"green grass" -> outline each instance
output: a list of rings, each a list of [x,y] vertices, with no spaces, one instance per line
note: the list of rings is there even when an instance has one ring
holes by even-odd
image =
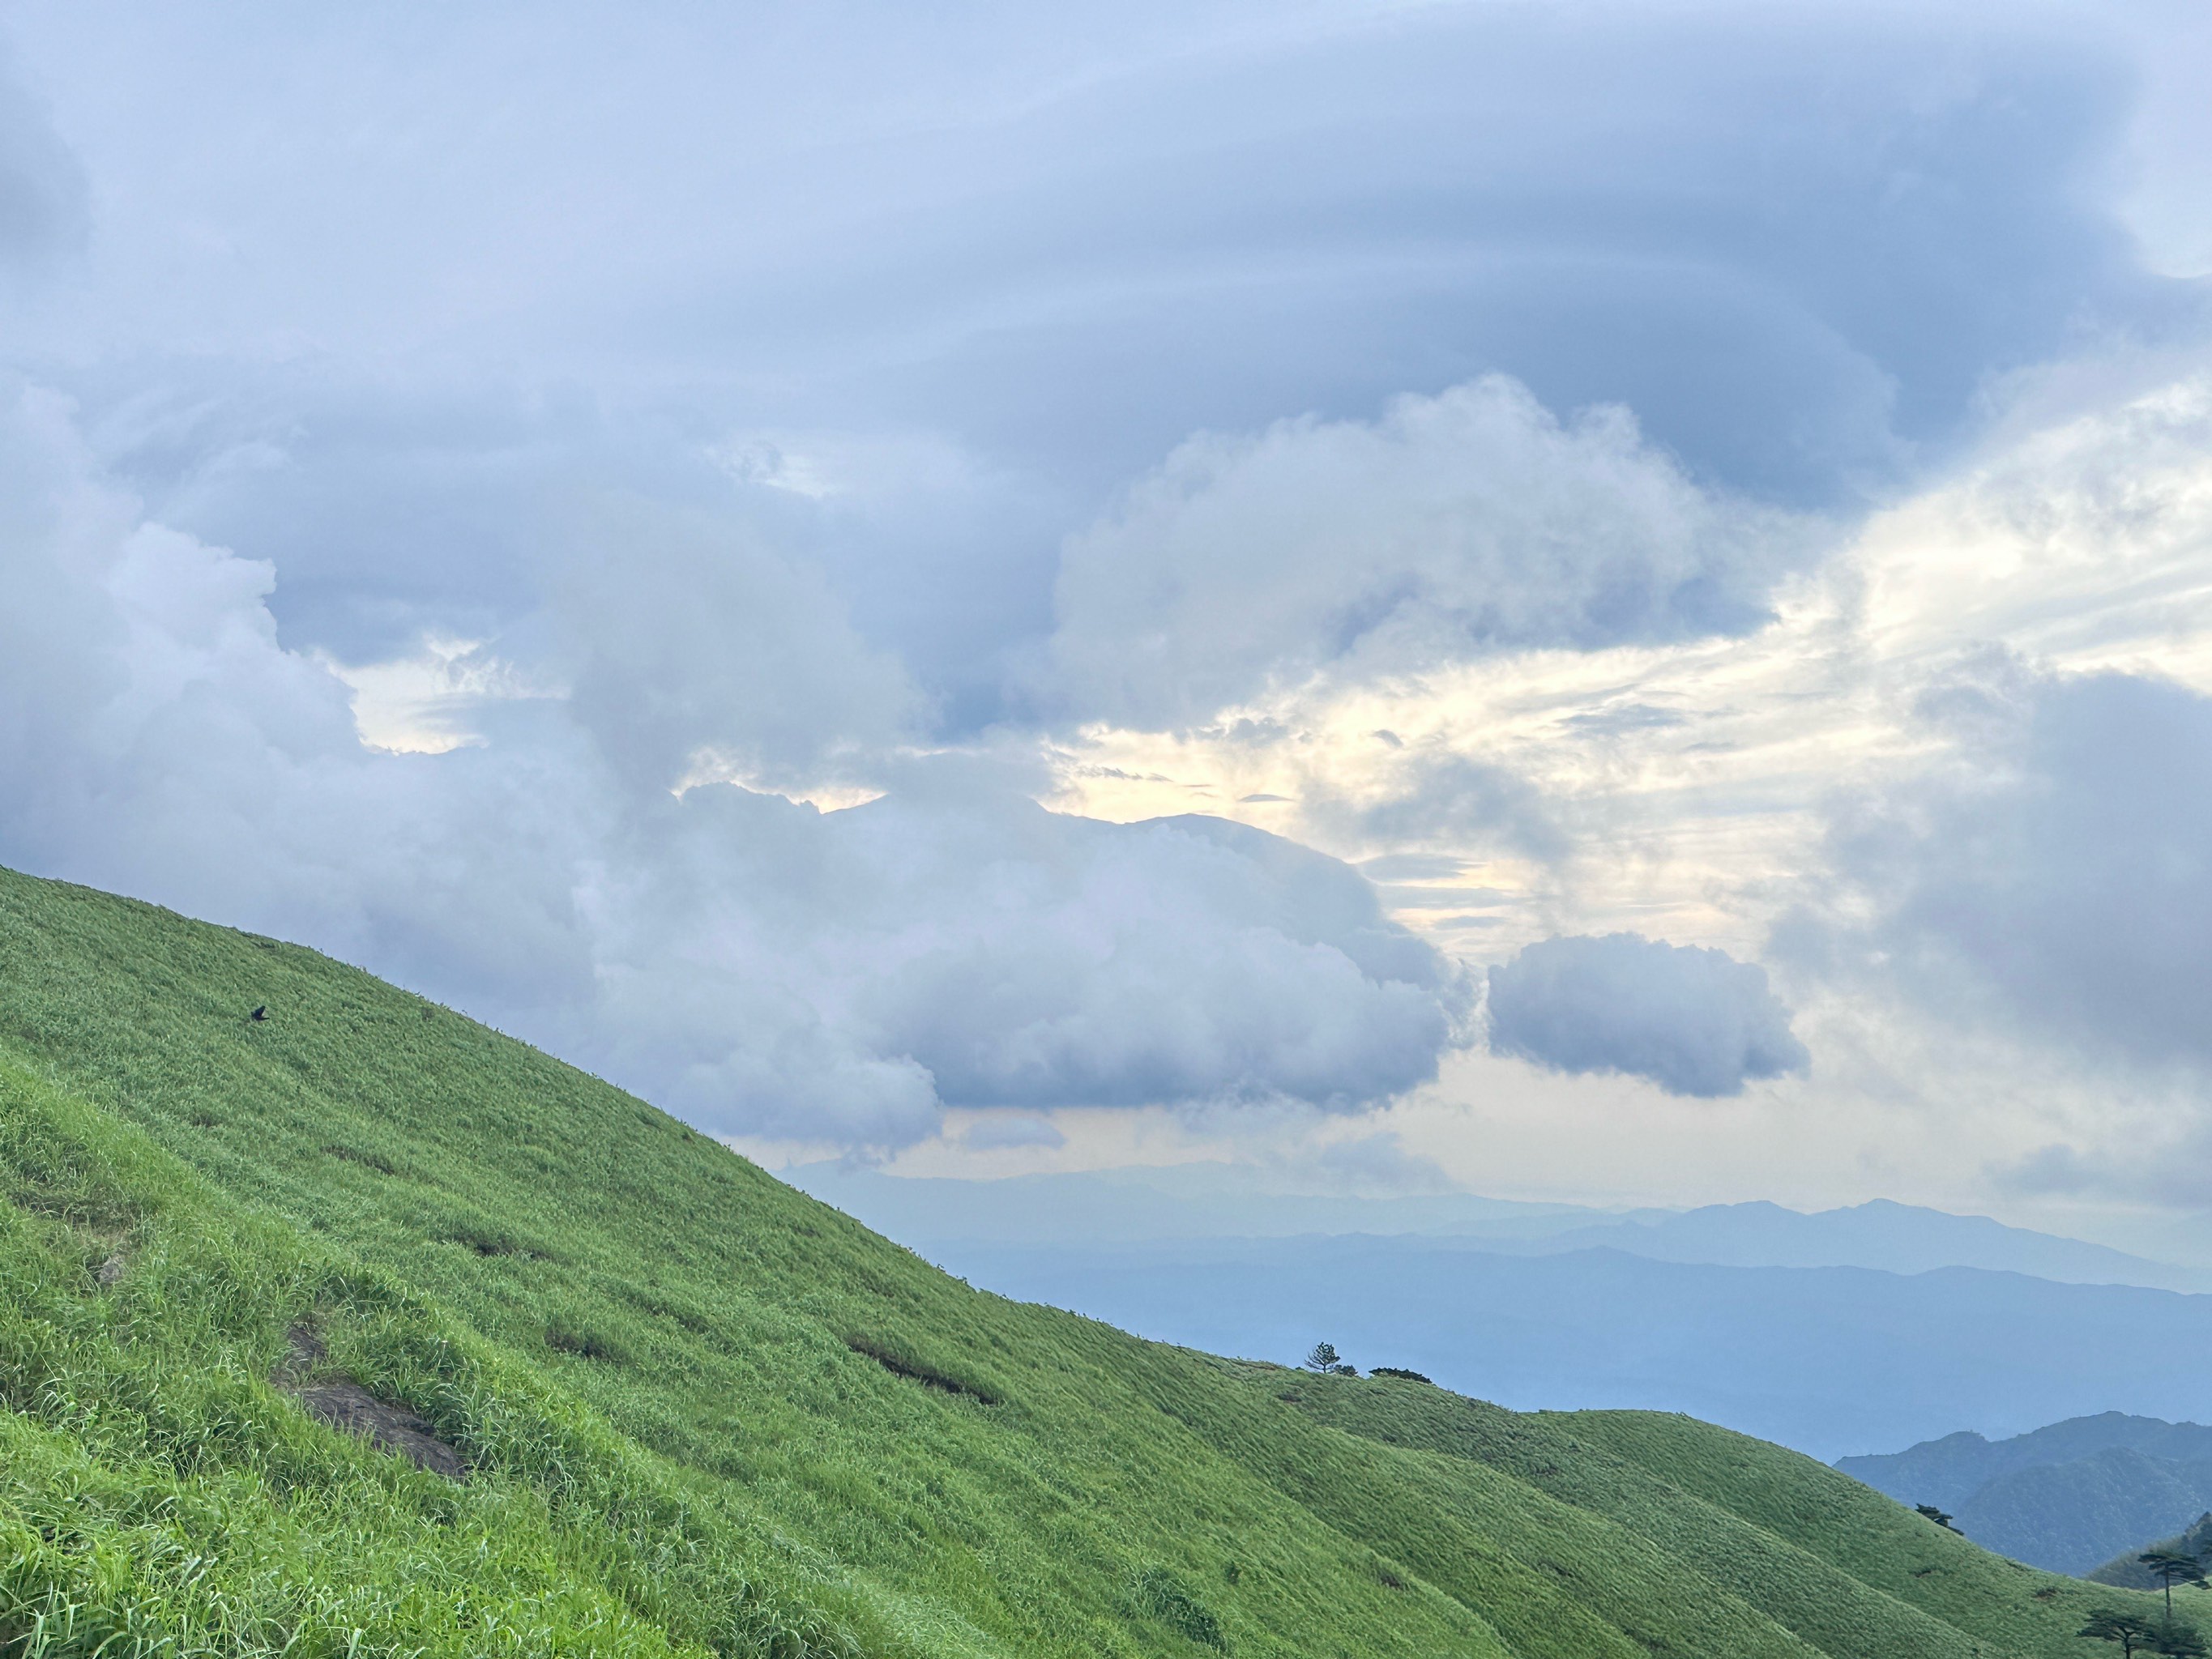
[[[1990,1557],[1813,1461],[1682,1419],[1633,1413],[1515,1414],[1410,1381],[1319,1378],[1146,1343],[1094,1322],[976,1292],[628,1095],[326,957],[92,891],[0,876],[0,1654],[530,1654],[1462,1656],[1883,1659],[2094,1652],[2072,1636],[2092,1604],[2152,1608],[2154,1598],[2052,1577]],[[287,1389],[342,1375],[426,1419],[471,1465],[457,1485],[318,1423]],[[311,1376],[290,1376],[287,1333],[307,1325],[327,1347]]]

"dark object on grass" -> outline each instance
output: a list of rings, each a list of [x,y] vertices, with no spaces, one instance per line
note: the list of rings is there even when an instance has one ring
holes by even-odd
[[[249,1018],[255,1022],[264,1022],[269,1018],[266,1005],[258,1005],[250,1012]]]
[[[622,1364],[629,1363],[630,1356],[620,1345],[605,1337],[572,1328],[565,1325],[556,1325],[547,1330],[544,1340],[548,1348],[589,1360]]]
[[[1917,1512],[1939,1526],[1957,1533],[1959,1529],[1954,1523],[1954,1516],[1934,1504],[1921,1504],[1915,1506]]]
[[[1432,1379],[1415,1370],[1391,1366],[1376,1366],[1370,1369],[1370,1376],[1375,1377],[1391,1377],[1433,1385]]]
[[[1153,1565],[1139,1572],[1131,1587],[1131,1599],[1139,1613],[1164,1623],[1190,1642],[1225,1651],[1227,1644],[1217,1617],[1192,1595],[1187,1587],[1169,1569]]]
[[[326,1155],[369,1169],[386,1176],[397,1175],[398,1168],[388,1158],[374,1151],[334,1144],[325,1146],[322,1151]]]

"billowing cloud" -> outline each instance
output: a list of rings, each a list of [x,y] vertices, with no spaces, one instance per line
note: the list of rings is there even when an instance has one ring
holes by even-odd
[[[1992,1017],[2035,1041],[2057,1041],[2109,1059],[2212,1065],[2212,699],[2171,681],[2115,672],[2052,676],[1999,653],[1987,655],[1936,686],[1920,700],[1923,716],[1952,743],[1936,763],[1843,805],[1831,847],[1850,921],[1830,937],[1839,971],[1876,973],[1915,1000],[1958,1015]]]
[[[2201,601],[2202,544],[2157,499],[2202,501],[2203,400],[2117,426],[2081,489],[1888,514],[1887,562],[1806,568],[1871,500],[1920,503],[2008,400],[2106,396],[2034,368],[2084,345],[2186,356],[2203,319],[2187,246],[2191,120],[2137,118],[2193,91],[2160,17],[1895,5],[1127,6],[915,12],[873,1],[787,21],[680,3],[643,23],[603,0],[562,0],[517,56],[515,0],[410,21],[298,8],[17,8],[0,116],[0,368],[66,395],[0,398],[0,858],[314,942],[530,1035],[721,1128],[889,1147],[929,1133],[950,1104],[1025,1125],[1064,1105],[1274,1101],[1281,1121],[1392,1097],[1465,1036],[1468,985],[1327,860],[1203,820],[1108,824],[1038,812],[1039,796],[1134,820],[1206,804],[1378,862],[1386,902],[1440,939],[1669,923],[1686,938],[1755,934],[1814,835],[1814,794],[1893,737],[1894,694],[1967,634],[2126,665]],[[1978,789],[2003,809],[2025,739],[1990,738],[1989,765],[1890,791],[1889,852],[1839,854],[1866,944],[2008,1012],[2026,1002],[1932,895],[1954,884],[1909,823]],[[1691,997],[1669,1075],[1705,1087],[1715,994]],[[1079,797],[1059,780],[1093,761],[1142,785]],[[2110,555],[2147,524],[2167,555],[2122,570]],[[2050,446],[2020,452],[2028,483],[2054,474]],[[2003,586],[2002,617],[1957,601]]]
[[[1494,376],[1429,398],[1401,398],[1376,422],[1285,421],[1253,437],[1194,437],[1133,489],[1111,519],[1072,539],[1062,555],[1052,656],[1071,708],[1137,726],[1176,726],[1331,667],[1370,675],[1416,672],[1473,654],[1534,647],[1587,647],[1743,629],[1761,618],[1766,589],[1804,547],[1804,531],[1780,514],[1712,497],[1645,442],[1625,410],[1596,408],[1562,423],[1517,383]]]
[[[1048,814],[984,763],[897,754],[910,696],[902,677],[863,647],[819,587],[764,548],[698,548],[687,525],[627,516],[622,560],[592,573],[565,621],[577,690],[482,710],[490,741],[437,755],[374,752],[358,741],[343,682],[276,637],[270,568],[145,520],[129,495],[101,480],[59,400],[21,389],[0,415],[0,581],[25,603],[0,610],[0,858],[318,944],[539,1039],[721,1132],[884,1147],[933,1134],[946,1106],[1036,1108],[1287,1102],[1329,1111],[1360,1109],[1424,1082],[1462,1034],[1471,995],[1462,975],[1379,912],[1372,887],[1351,867],[1259,831],[1206,817],[1119,825]],[[703,753],[802,778],[858,751],[896,793],[840,813],[713,780],[675,793],[676,771]]]
[[[1073,8],[1018,23],[979,11],[919,21],[881,3],[782,24],[680,5],[650,29],[596,0],[566,5],[525,62],[510,49],[522,10],[507,1],[413,24],[183,5],[125,33],[82,7],[24,10],[9,21],[24,65],[94,183],[85,269],[46,306],[0,319],[83,408],[98,450],[165,523],[283,569],[272,605],[289,641],[356,665],[407,653],[423,635],[481,640],[527,625],[566,565],[557,483],[585,476],[719,512],[804,522],[803,551],[872,647],[901,659],[932,715],[962,737],[1026,706],[1007,669],[1043,650],[1064,534],[1115,517],[1115,492],[1197,430],[1236,434],[1184,459],[1247,477],[1297,445],[1249,436],[1306,410],[1339,483],[1380,488],[1411,473],[1423,512],[1487,484],[1446,433],[1390,453],[1390,399],[1434,394],[1498,370],[1551,411],[1633,408],[1650,474],[1806,506],[1848,507],[1893,484],[1981,418],[1988,378],[2098,330],[2163,322],[2181,289],[2144,276],[2094,180],[2128,126],[2134,37],[2100,19],[1826,4],[1771,16],[1747,7]],[[1440,626],[1504,639],[1645,637],[1758,609],[1765,581],[1717,544],[1685,557],[1662,528],[1569,558],[1554,601],[1538,571],[1493,594],[1462,529],[1431,560],[1391,551],[1345,589],[1291,595],[1285,673],[1412,602],[1390,580],[1434,583]],[[1071,624],[1072,708],[1118,675],[1092,655],[1158,607],[1123,599]],[[1203,702],[1206,674],[1108,702]],[[1222,666],[1240,684],[1256,671],[1248,640]],[[1610,522],[1594,512],[1545,521],[1564,534]],[[1492,453],[1544,461],[1540,433]]]
[[[1425,946],[1382,917],[1370,886],[1346,866],[1257,830],[1203,817],[1115,827],[1053,817],[1022,802],[1011,822],[986,822],[981,843],[938,843],[916,888],[957,896],[933,936],[902,941],[861,1001],[888,1042],[927,1063],[946,1098],[962,1104],[1107,1105],[1286,1098],[1336,1110],[1367,1106],[1430,1079],[1465,1002],[1455,976]],[[1009,861],[1007,842],[1021,847],[1023,861]]]
[[[634,823],[626,857],[588,899],[604,1013],[586,1040],[617,1076],[655,1079],[659,1093],[701,1122],[801,1139],[823,1132],[825,1093],[878,1144],[914,1139],[933,1127],[939,1106],[1033,1108],[1292,1101],[1326,1109],[1358,1109],[1426,1081],[1462,1030],[1469,997],[1461,977],[1425,945],[1382,919],[1370,887],[1347,866],[1254,830],[1202,817],[1115,825],[1060,816],[971,779],[933,790],[924,778],[916,791],[830,815],[724,786],[702,787]]]
[[[589,505],[577,555],[560,581],[552,611],[566,647],[556,657],[568,666],[570,713],[595,736],[599,750],[642,787],[666,788],[702,778],[733,779],[777,790],[837,781],[865,756],[879,757],[912,737],[921,702],[900,662],[862,641],[820,570],[787,556],[759,535],[696,512],[678,512],[625,494]]]
[[[1771,993],[1765,969],[1711,948],[1677,946],[1632,933],[1553,938],[1528,946],[1511,960],[1488,970],[1490,1042],[1493,1051],[1568,1073],[1616,1072],[1646,1077],[1674,1094],[1705,1097],[1736,1095],[1748,1082],[1803,1072],[1810,1057],[1790,1030],[1790,1012]]]

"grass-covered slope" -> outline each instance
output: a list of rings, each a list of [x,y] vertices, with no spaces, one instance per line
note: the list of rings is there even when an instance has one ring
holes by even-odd
[[[1769,1656],[1795,1659],[2070,1653],[2087,1606],[2153,1600],[2043,1576],[1990,1557],[1812,1461],[1684,1419],[1625,1413],[1518,1416],[1413,1382],[1311,1377],[1145,1343],[1093,1322],[975,1292],[623,1093],[328,958],[96,893],[0,872],[0,1653],[1176,1655]],[[466,1466],[454,1481],[322,1422],[308,1406],[347,1398],[411,1419]]]

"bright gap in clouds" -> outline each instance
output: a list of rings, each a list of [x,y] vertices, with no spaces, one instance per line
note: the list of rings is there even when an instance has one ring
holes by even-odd
[[[1899,1197],[2035,1216],[2195,1204],[2188,1180],[2131,1181],[2130,1146],[2199,1171],[2212,882],[2195,829],[2212,768],[2212,359],[2186,200],[2196,132],[2172,78],[2198,26],[2173,12],[1549,5],[808,15],[769,24],[714,9],[492,9],[402,21],[259,9],[24,8],[0,84],[0,303],[9,325],[0,430],[0,860],[309,940],[527,1035],[775,1160],[833,1152],[986,1171],[1235,1156],[1307,1177],[1636,1201]]]

